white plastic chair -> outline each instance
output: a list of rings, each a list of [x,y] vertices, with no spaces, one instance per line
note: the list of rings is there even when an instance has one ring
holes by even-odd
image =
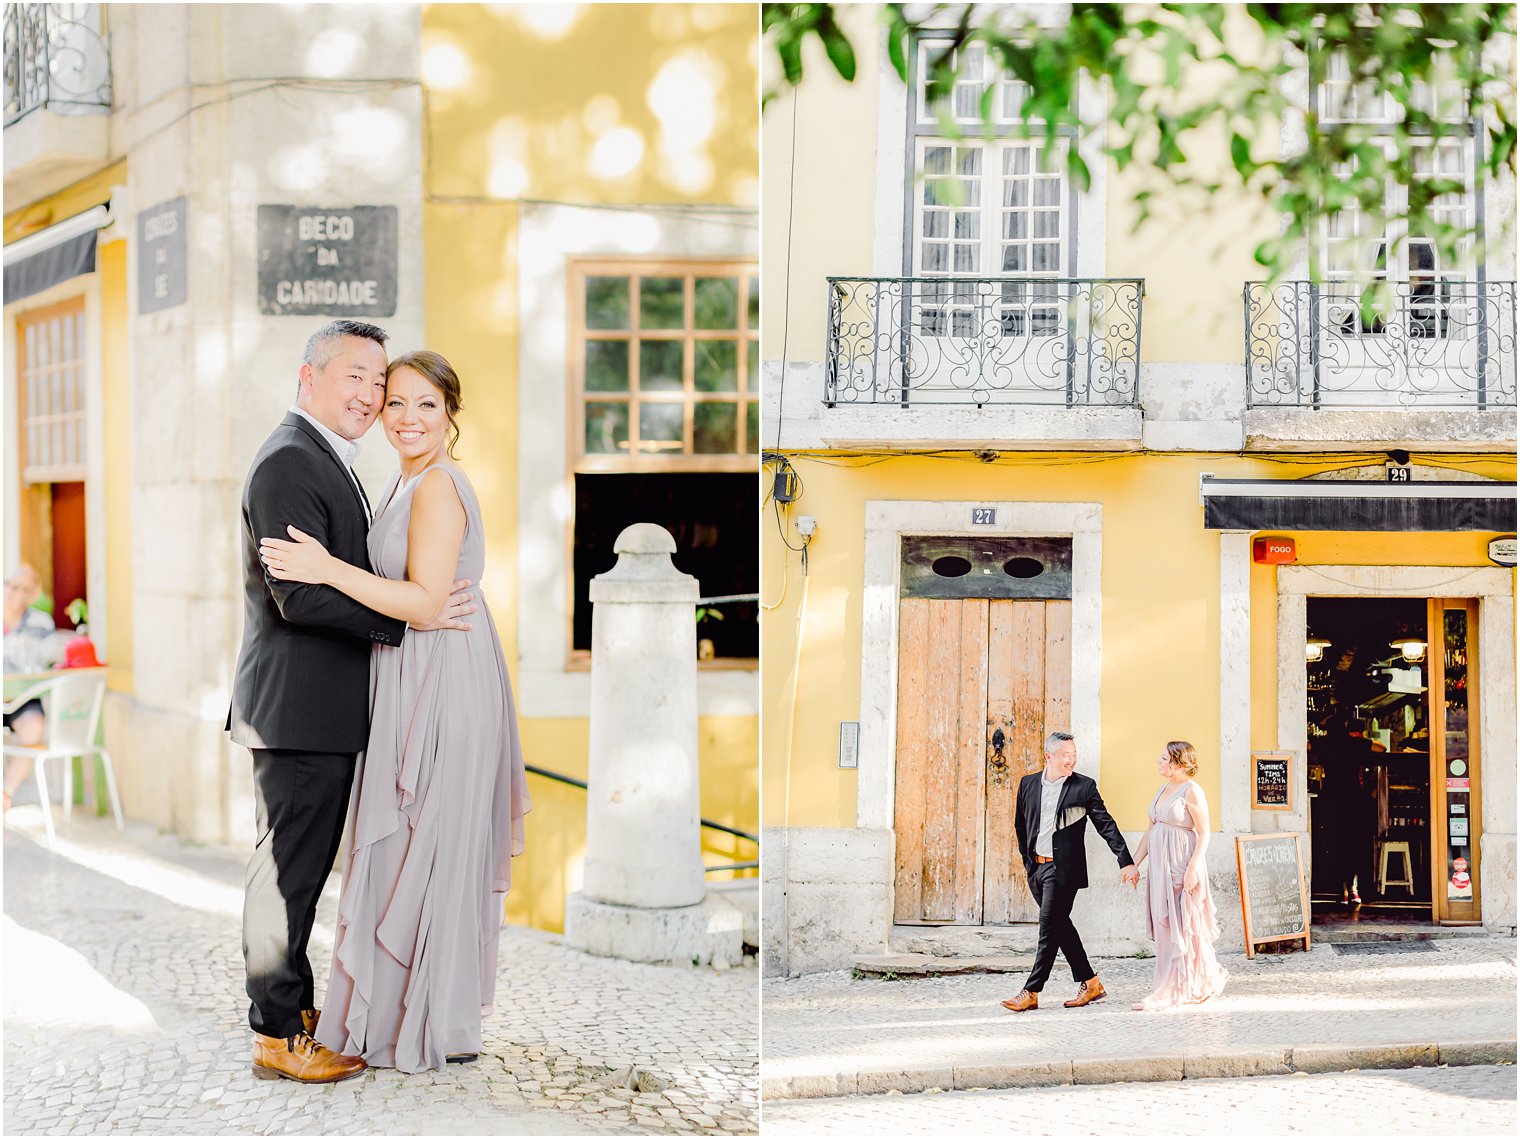
[[[28,756],[35,760],[34,774],[42,807],[48,843],[52,844],[55,836],[45,770],[48,760],[64,759],[63,794],[64,821],[68,822],[71,816],[73,793],[73,758],[77,755],[87,762],[97,756],[101,757],[110,803],[119,832],[125,829],[110,754],[97,743],[105,693],[106,678],[103,672],[92,671],[74,674],[63,673],[29,686],[3,705],[6,714],[14,713],[30,700],[41,699],[46,720],[46,740],[41,746],[28,746],[6,740],[3,750],[5,757]]]

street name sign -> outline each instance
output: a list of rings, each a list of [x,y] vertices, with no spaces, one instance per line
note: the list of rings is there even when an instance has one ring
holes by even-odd
[[[398,218],[396,206],[303,207],[291,205],[259,205],[257,221],[259,310],[264,316],[389,317],[396,313],[398,265]]]

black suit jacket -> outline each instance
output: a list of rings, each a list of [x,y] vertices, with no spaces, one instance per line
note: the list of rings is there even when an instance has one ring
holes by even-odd
[[[228,721],[233,741],[251,748],[294,749],[317,752],[358,752],[366,746],[369,723],[369,671],[372,645],[399,645],[406,623],[370,610],[331,587],[278,581],[266,574],[258,553],[261,537],[288,537],[285,527],[291,524],[320,541],[335,556],[370,571],[367,553],[368,513],[362,496],[341,460],[310,423],[292,411],[262,445],[251,466],[242,494],[245,620]]]
[[[1120,831],[1102,801],[1096,781],[1074,771],[1066,780],[1058,800],[1057,817],[1052,846],[1057,885],[1077,889],[1088,887],[1088,879],[1085,852],[1085,833],[1087,821],[1090,817],[1098,832],[1117,857],[1120,869],[1133,864],[1133,859]],[[1041,801],[1040,788],[1043,770],[1022,777],[1018,788],[1015,819],[1016,834],[1027,875],[1032,876],[1036,865],[1034,844],[1039,830]]]

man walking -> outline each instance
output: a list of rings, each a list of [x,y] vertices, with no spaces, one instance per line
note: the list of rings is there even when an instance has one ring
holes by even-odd
[[[307,948],[318,898],[339,849],[357,753],[366,747],[369,728],[369,677],[372,646],[400,644],[406,624],[375,612],[327,586],[277,581],[266,574],[258,553],[261,537],[285,535],[289,524],[315,537],[336,557],[368,570],[367,535],[371,517],[368,501],[350,465],[383,403],[386,381],[385,331],[371,324],[338,319],[320,328],[306,344],[295,405],[257,452],[243,489],[245,624],[228,721],[233,740],[252,751],[258,839],[247,870],[243,931],[255,1076],[315,1083],[332,1082],[360,1074],[365,1061],[331,1052],[312,1039],[318,1018]],[[433,628],[468,628],[458,618],[473,610],[469,594],[456,593]]]
[[[1044,747],[1045,770],[1027,775],[1020,782],[1016,800],[1015,829],[1032,896],[1039,907],[1039,931],[1035,962],[1022,991],[1002,1005],[1016,1013],[1038,1008],[1038,996],[1050,974],[1058,949],[1064,956],[1080,989],[1075,998],[1064,1002],[1065,1007],[1081,1007],[1104,996],[1106,992],[1090,964],[1070,915],[1077,891],[1088,886],[1085,846],[1086,823],[1089,817],[1117,857],[1123,883],[1135,887],[1140,877],[1121,833],[1104,805],[1094,779],[1075,773],[1076,747],[1072,734],[1052,731]]]

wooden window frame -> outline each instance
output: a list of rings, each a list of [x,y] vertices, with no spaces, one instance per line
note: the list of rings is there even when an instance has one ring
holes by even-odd
[[[79,355],[68,363],[78,377],[75,395],[75,409],[64,414],[52,408],[46,415],[33,416],[29,397],[30,379],[27,355],[27,332],[31,326],[45,326],[63,316],[72,315],[83,325],[87,314],[86,298],[81,294],[18,315],[15,319],[17,362],[17,381],[18,465],[22,487],[63,482],[83,482],[86,478],[87,383],[88,345],[84,344]],[[29,439],[29,427],[45,422],[49,425],[58,425],[66,430],[71,423],[77,428],[77,461],[34,466]],[[55,362],[48,375],[61,366]]]
[[[758,281],[759,264],[756,260],[650,259],[644,258],[574,259],[568,265],[570,398],[569,445],[572,473],[663,472],[747,472],[755,469],[759,461],[759,438],[753,450],[745,450],[748,430],[746,404],[759,401],[759,376],[749,376],[749,343],[758,343],[759,327],[749,325],[750,281]],[[588,401],[628,403],[630,440],[637,440],[637,408],[645,398],[638,385],[638,341],[679,341],[682,345],[682,389],[678,392],[661,392],[646,401],[652,404],[680,404],[686,411],[683,420],[683,450],[672,454],[652,454],[631,450],[627,455],[588,453],[585,449],[585,406]],[[643,329],[639,327],[637,289],[631,289],[629,329],[623,330],[589,329],[586,324],[584,281],[596,276],[683,277],[685,304],[681,329]],[[735,277],[739,280],[738,329],[696,329],[694,285],[697,277]],[[628,392],[588,392],[585,387],[585,343],[589,340],[625,341],[630,345]],[[700,402],[734,403],[738,406],[737,449],[734,453],[706,454],[693,452],[695,405]],[[695,388],[695,343],[705,341],[736,341],[736,389],[731,392],[698,392]]]
[[[742,410],[747,401],[760,401],[759,374],[749,376],[749,341],[758,344],[759,326],[749,324],[750,282],[758,289],[759,259],[654,258],[634,257],[571,257],[567,263],[567,357],[569,402],[567,453],[570,459],[564,489],[568,520],[564,532],[566,606],[564,628],[567,671],[589,671],[591,651],[574,648],[575,578],[575,477],[580,474],[625,473],[758,473],[763,434],[757,421],[753,452],[741,450],[731,454],[588,454],[585,449],[585,404],[588,398],[627,401],[633,410],[638,406],[636,346],[640,339],[680,340],[683,344],[683,385],[679,396],[688,410],[684,423],[688,446],[694,431],[694,407],[698,399],[737,403],[741,409],[738,426],[740,448],[747,444],[747,417]],[[631,290],[628,330],[591,330],[586,325],[585,280],[597,276],[655,277],[684,276],[684,321],[682,329],[644,330],[637,327],[637,302]],[[630,346],[630,384],[628,393],[588,393],[585,388],[585,343],[587,339],[626,339]],[[695,277],[738,277],[738,330],[695,329]],[[736,388],[734,392],[697,393],[694,388],[694,345],[697,340],[738,340],[736,357]],[[699,671],[755,671],[759,658],[721,658],[696,662]],[[630,438],[635,420],[630,414]],[[654,402],[677,402],[669,397]]]

